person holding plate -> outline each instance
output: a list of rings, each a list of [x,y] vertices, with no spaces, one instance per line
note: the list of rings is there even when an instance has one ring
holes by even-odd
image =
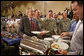
[[[38,24],[37,20],[33,18],[34,13],[33,15],[33,9],[31,8],[27,11],[27,15],[29,16],[23,18],[20,22],[20,26],[18,31],[18,35],[21,37],[24,36],[22,37],[32,36],[35,35],[30,32],[32,31],[39,31],[40,30]]]
[[[72,9],[75,15],[76,12],[77,17],[78,15],[79,20],[77,24],[74,32],[66,33],[73,36],[72,37],[70,44],[70,47],[68,51],[66,51],[61,49],[58,51],[62,54],[67,55],[83,55],[83,1],[72,1]],[[63,36],[65,34],[60,35]]]

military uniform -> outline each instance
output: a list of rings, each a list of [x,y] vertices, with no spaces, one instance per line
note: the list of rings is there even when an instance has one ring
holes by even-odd
[[[42,29],[43,20],[40,18],[37,19],[37,20],[40,30]]]
[[[60,35],[61,33],[61,27],[60,23],[61,19],[57,18],[54,20],[56,20],[57,30],[57,34]]]
[[[67,19],[61,19],[60,23],[61,33],[64,32],[68,32],[70,27],[70,19],[66,18]]]
[[[43,20],[42,25],[42,30],[44,30],[51,31],[45,35],[49,36],[53,35],[57,32],[57,28],[55,19],[50,18],[49,20],[47,19]]]

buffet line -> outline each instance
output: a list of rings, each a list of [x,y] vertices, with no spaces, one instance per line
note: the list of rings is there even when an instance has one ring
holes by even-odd
[[[44,38],[41,39],[36,36],[31,36],[33,37],[29,36],[25,37],[26,38],[18,37],[19,36],[15,33],[9,33],[5,31],[3,32],[1,32],[2,39],[6,42],[7,42],[7,43],[9,46],[12,45],[17,42],[20,43],[19,48],[20,55],[61,55],[58,51],[59,48],[66,50],[70,49],[69,48],[70,40],[68,39],[64,39],[59,36],[61,35],[52,35],[52,37],[48,37]],[[34,35],[35,34],[38,34],[38,31],[34,31],[36,32],[33,31]],[[48,32],[49,31],[45,32],[48,33]],[[9,42],[9,40],[10,40],[10,41]],[[10,44],[9,45],[9,43],[10,43]]]

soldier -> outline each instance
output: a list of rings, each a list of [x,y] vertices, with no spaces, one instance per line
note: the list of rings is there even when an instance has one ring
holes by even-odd
[[[40,30],[41,29],[42,23],[42,21],[40,17],[40,11],[36,10],[35,12],[35,16],[34,17],[37,21],[39,25]]]
[[[59,19],[57,14],[55,12],[53,15],[54,20],[55,19],[57,27],[57,34],[59,35],[61,33],[60,24],[60,20],[62,19]]]
[[[51,31],[45,35],[47,36],[50,36],[54,34],[57,34],[57,28],[55,19],[53,18],[52,17],[49,11],[46,19],[45,17],[45,21],[44,19],[42,26],[42,30],[44,30]]]
[[[63,19],[61,19],[60,24],[61,25],[60,28],[61,28],[61,32],[68,32],[70,27],[70,19],[67,18],[67,15],[64,11],[63,15]]]

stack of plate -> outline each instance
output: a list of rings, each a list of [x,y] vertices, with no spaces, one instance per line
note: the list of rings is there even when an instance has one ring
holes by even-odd
[[[60,37],[59,35],[52,35],[52,38],[55,39],[53,40],[57,42]]]
[[[49,41],[53,41],[53,38],[51,38],[47,37],[49,38],[44,38],[44,40]]]
[[[38,31],[32,31],[33,34],[40,34],[42,32]]]
[[[50,31],[30,31],[34,34],[36,34],[45,33],[45,34],[49,32]]]

